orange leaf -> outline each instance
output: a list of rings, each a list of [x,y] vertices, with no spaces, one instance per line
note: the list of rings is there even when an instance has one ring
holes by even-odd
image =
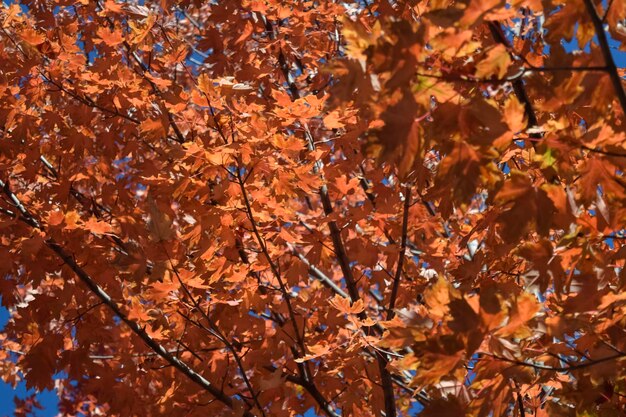
[[[21,31],[19,35],[24,41],[33,46],[36,46],[41,44],[45,41],[46,37],[38,32],[31,28],[27,28]]]
[[[503,79],[507,73],[507,71],[512,61],[511,60],[509,53],[504,45],[499,44],[494,47],[487,53],[486,57],[479,62],[477,66],[476,77],[482,79],[490,78],[494,77],[498,79]]]
[[[48,221],[47,222],[49,226],[56,226],[60,224],[64,221],[65,217],[64,213],[58,210],[55,210],[50,213],[48,217]]]
[[[108,222],[100,221],[96,218],[92,216],[86,223],[85,221],[84,227],[92,233],[101,235],[110,234],[113,232],[113,228]]]
[[[338,315],[349,314],[356,314],[360,313],[364,311],[364,304],[362,300],[359,300],[354,303],[348,298],[343,297],[339,295],[335,295],[334,298],[329,301],[331,305],[337,309],[341,313]]]
[[[124,38],[122,32],[118,28],[111,31],[104,26],[98,28],[97,33],[98,36],[107,46],[114,47],[124,42]]]

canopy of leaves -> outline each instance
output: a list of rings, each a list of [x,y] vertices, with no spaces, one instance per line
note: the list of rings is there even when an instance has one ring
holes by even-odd
[[[2,4],[0,19],[0,298],[12,317],[0,334],[0,376],[13,385],[24,379],[30,388],[58,390],[62,416],[295,416],[313,408],[317,415],[346,416],[423,416],[619,416],[626,406],[626,233],[626,116],[625,71],[614,64],[614,48],[626,51],[626,2],[589,0],[257,1],[202,1],[27,0]],[[18,415],[27,415],[33,408],[33,399],[19,404]]]

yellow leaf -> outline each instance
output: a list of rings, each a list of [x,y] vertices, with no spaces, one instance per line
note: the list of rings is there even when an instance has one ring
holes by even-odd
[[[504,106],[504,120],[507,124],[510,130],[515,133],[524,130],[526,124],[525,121],[525,111],[524,107],[514,95],[510,95]]]
[[[444,278],[440,276],[437,282],[426,290],[424,294],[425,301],[428,307],[430,313],[437,317],[444,317],[449,311],[449,304],[451,300],[451,293],[455,294],[456,292]]]
[[[483,60],[479,62],[477,66],[476,77],[481,79],[486,78],[491,78],[495,76],[498,80],[504,78],[511,63],[510,55],[505,46],[499,44],[491,49]]]
[[[362,300],[359,300],[353,304],[349,298],[346,298],[339,295],[335,295],[335,297],[330,300],[330,304],[338,310],[339,310],[340,314],[358,314],[364,311],[364,305]]]
[[[198,78],[198,87],[200,91],[206,94],[210,94],[213,89],[213,84],[210,78],[205,74],[201,74]]]
[[[108,46],[114,47],[120,44],[125,40],[120,30],[118,29],[111,31],[105,27],[100,27],[97,31],[97,35],[101,40],[104,43]]]
[[[92,233],[102,235],[109,234],[113,232],[113,228],[108,222],[100,221],[96,218],[92,216],[86,223],[85,221],[84,227]]]
[[[148,225],[150,230],[157,241],[165,241],[169,240],[173,237],[174,233],[172,226],[173,223],[169,216],[161,211],[153,199],[149,199],[148,202],[150,215],[150,219]]]
[[[80,222],[80,215],[75,211],[71,211],[66,213],[65,214],[65,224],[66,224],[64,228],[66,230],[71,230],[75,229],[79,227],[78,223]]]

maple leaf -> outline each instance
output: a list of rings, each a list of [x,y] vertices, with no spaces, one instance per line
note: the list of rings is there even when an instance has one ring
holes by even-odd
[[[39,33],[32,28],[27,28],[21,31],[19,35],[21,39],[22,39],[30,45],[35,46],[42,44],[46,39],[44,35]]]
[[[528,337],[531,333],[526,329],[522,328],[527,322],[533,318],[540,308],[540,305],[534,296],[528,293],[524,293],[518,297],[513,305],[513,309],[510,315],[509,322],[503,328],[499,329],[496,333],[502,336],[507,336],[514,335],[519,338]]]
[[[344,127],[346,125],[341,121],[341,117],[338,111],[336,110],[326,115],[323,119],[324,124],[327,128],[332,129],[336,129]]]
[[[174,231],[172,227],[173,223],[169,215],[168,215],[161,210],[153,199],[149,199],[148,202],[150,213],[149,229],[156,241],[167,241],[174,237]]]
[[[495,197],[495,201],[504,207],[504,211],[499,217],[499,221],[502,225],[505,238],[509,241],[514,241],[524,232],[530,222],[534,222],[537,232],[543,235],[547,235],[550,227],[552,216],[555,211],[554,204],[543,189],[538,189],[532,185],[528,177],[520,173],[515,172]]]
[[[312,346],[308,346],[308,349],[311,353],[304,356],[294,360],[298,363],[302,363],[310,360],[315,359],[327,354],[331,351],[331,345],[314,345]]]
[[[151,32],[152,29],[156,21],[156,16],[153,14],[149,14],[146,19],[142,22],[130,21],[129,23],[132,33],[131,44],[139,44],[145,40]]]
[[[510,96],[507,100],[505,104],[504,112],[503,116],[506,123],[508,124],[509,128],[512,132],[520,132],[525,128],[526,124],[526,117],[525,110],[523,106],[515,96]]]
[[[117,46],[123,42],[124,40],[123,34],[118,29],[111,31],[104,27],[98,29],[97,36],[108,46],[113,47]]]
[[[129,320],[135,320],[141,322],[149,321],[151,317],[150,316],[143,305],[139,302],[137,300],[133,300],[129,309],[128,316]]]
[[[80,214],[75,211],[70,211],[64,214],[64,218],[65,224],[64,229],[69,230],[75,229],[80,227]]]
[[[206,94],[210,94],[214,90],[213,83],[206,74],[201,74],[198,78],[198,87],[200,91]]]
[[[104,2],[104,6],[107,11],[113,13],[121,13],[124,9],[124,5],[120,3],[116,3],[115,0],[107,0]]]
[[[67,415],[171,416],[220,415],[288,417],[314,410],[320,417],[414,415],[419,406],[425,416],[535,416],[583,414],[621,415],[626,407],[623,334],[626,196],[625,93],[616,49],[624,49],[624,2],[505,0],[394,2],[164,2],[81,1],[69,8],[43,2],[2,6],[0,61],[0,298],[10,317],[0,332],[0,378],[40,390],[54,386]],[[33,414],[37,396],[17,400],[15,414]]]
[[[167,390],[159,399],[157,403],[160,404],[166,403],[170,398],[172,398],[176,390],[177,386],[174,382]]]
[[[453,295],[454,291],[443,277],[439,277],[436,283],[425,291],[424,296],[426,303],[429,308],[429,312],[435,316],[442,318],[450,311],[448,306],[451,300],[451,292]]]
[[[39,390],[52,389],[54,385],[54,381],[52,378],[57,369],[58,352],[63,348],[63,336],[60,334],[50,334],[44,339],[35,344],[29,349],[28,353],[23,356],[22,361],[24,367],[27,371],[27,388],[36,388]]]
[[[163,120],[159,118],[160,119],[149,119],[145,120],[140,124],[139,128],[141,132],[146,134],[150,137],[158,138],[165,137],[167,129],[164,125]]]
[[[599,191],[600,186],[603,193],[611,195],[623,196],[625,192],[624,187],[617,181],[615,176],[611,171],[612,165],[593,157],[586,160],[582,172],[582,176],[580,182],[581,192],[585,201],[594,201]]]
[[[183,269],[178,271],[180,277],[184,284],[192,288],[205,289],[210,287],[206,284],[205,286],[205,282],[201,277],[197,276],[191,271]]]
[[[340,315],[349,314],[356,314],[361,313],[364,309],[364,305],[362,300],[357,301],[353,304],[348,298],[343,297],[339,295],[335,295],[335,297],[329,301],[332,306],[338,310]]]
[[[102,235],[110,234],[114,231],[112,225],[104,221],[101,221],[94,217],[92,217],[84,223],[84,228],[92,233]]]
[[[495,77],[499,79],[503,79],[507,73],[508,69],[511,64],[511,59],[509,53],[504,45],[495,45],[486,55],[486,57],[477,64],[476,77],[479,78],[486,78]]]

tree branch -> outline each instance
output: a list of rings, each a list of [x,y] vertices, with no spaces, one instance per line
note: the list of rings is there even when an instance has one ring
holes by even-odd
[[[617,157],[626,157],[626,153],[622,153],[610,151],[608,151],[600,149],[596,149],[589,147],[585,145],[581,145],[581,148],[586,150],[590,152],[596,153],[608,156]]]
[[[301,351],[301,355],[306,355],[306,348],[298,327],[294,310],[290,300],[289,294],[277,266],[272,259],[268,251],[266,244],[261,236],[252,211],[251,205],[240,170],[237,169],[236,177],[241,190],[247,216],[251,223],[252,227],[252,231],[262,252],[268,263],[273,274],[277,280],[284,299],[286,303],[291,322],[294,329],[295,337]]]
[[[527,127],[534,127],[538,126],[538,120],[531,102],[525,90],[523,81],[520,77],[512,81],[513,88],[516,95],[520,102],[524,105],[525,111],[528,121]],[[494,21],[490,21],[488,26],[495,41],[510,49],[510,44],[503,31],[499,23]],[[531,135],[531,137],[536,137],[532,135],[535,135],[540,138],[540,134],[535,133]]]
[[[219,389],[185,363],[173,355],[155,340],[136,322],[128,318],[121,308],[95,281],[88,273],[77,264],[72,254],[68,252],[57,242],[52,238],[46,238],[43,243],[54,252],[90,290],[105,305],[159,356],[183,374],[187,378],[215,397],[219,401],[230,409],[234,408],[234,400]],[[21,220],[33,228],[43,231],[39,223],[22,204],[14,193],[10,191],[8,184],[0,180],[0,186],[5,194],[14,202],[16,207],[22,215]],[[255,417],[249,412],[244,410],[244,417]]]
[[[210,329],[208,329],[203,326],[201,328],[214,336],[223,343],[233,356],[246,386],[256,405],[263,416],[266,416],[265,412],[258,398],[258,393],[254,390],[250,381],[247,375],[240,356],[232,344],[222,333],[210,317],[199,304],[195,299],[186,285],[183,281],[166,248],[163,246],[165,252],[171,267],[176,277],[184,292],[191,301],[198,312],[206,319]]]
[[[341,232],[335,220],[329,222],[329,227],[335,253],[342,272],[352,304],[361,299],[352,272],[349,259],[341,236]],[[390,373],[387,369],[388,360],[384,355],[377,351],[373,353],[377,361],[381,380],[381,386],[383,390],[386,417],[396,417],[395,395],[393,388],[393,381]],[[333,215],[333,209],[331,200],[328,191],[327,185],[324,183],[320,188],[320,194],[324,212],[327,217]],[[314,140],[307,126],[305,125],[306,144],[311,151],[315,150]],[[317,162],[313,169],[321,174],[323,180],[323,175],[320,171],[321,163]],[[363,311],[357,315],[362,321],[367,318],[366,313]],[[371,329],[378,329],[374,325]]]
[[[561,367],[553,367],[530,362],[526,362],[521,360],[511,359],[484,352],[479,353],[497,360],[510,363],[521,366],[530,367],[537,370],[550,371],[564,373],[582,369],[590,367],[609,361],[626,357],[626,353],[621,353],[603,358]]]
[[[408,184],[405,189],[403,217],[401,241],[401,244],[398,262],[394,279],[392,289],[389,305],[387,312],[387,320],[391,320],[395,316],[394,310],[400,282],[401,278],[407,244],[408,222],[408,218],[411,196],[411,188]]]
[[[606,9],[602,18],[602,22],[604,23],[605,22],[607,18],[611,8],[614,2],[614,0],[609,0],[607,5]]]
[[[585,5],[591,18],[605,62],[606,67],[614,88],[616,94],[624,115],[626,115],[626,93],[622,85],[621,79],[618,73],[616,65],[607,39],[602,20],[598,14],[592,0],[584,0]]]
[[[278,281],[281,292],[287,306],[289,317],[293,327],[296,342],[301,352],[298,352],[294,347],[293,352],[296,359],[306,355],[306,349],[303,334],[300,333],[295,314],[288,292],[277,267],[268,252],[266,244],[261,236],[252,211],[251,205],[240,170],[238,168],[236,177],[241,190],[247,216],[251,223],[254,236],[261,249],[261,251],[269,264],[273,274]],[[312,376],[308,368],[307,364],[298,364],[298,368],[301,374],[302,380],[307,383],[303,386],[320,406],[329,417],[338,417],[326,399],[323,396],[312,381]]]
[[[302,254],[292,245],[288,243],[288,246],[294,256],[295,256],[308,268],[309,274],[316,278],[335,293],[345,298],[349,298],[349,295],[345,292],[326,275],[318,268],[310,263],[308,259]]]
[[[518,392],[517,395],[517,404],[519,409],[520,417],[525,417],[525,410],[522,396],[520,392]]]

